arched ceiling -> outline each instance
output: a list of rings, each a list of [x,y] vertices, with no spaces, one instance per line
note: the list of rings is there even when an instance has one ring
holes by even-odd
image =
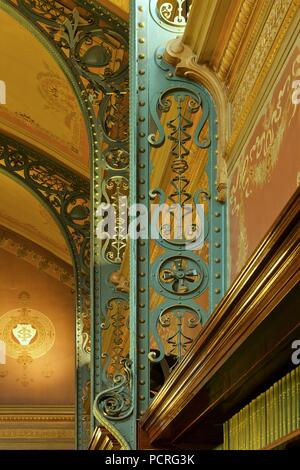
[[[37,38],[14,18],[0,9],[0,22],[1,26],[0,45],[0,79],[6,82],[6,105],[0,105],[0,130],[26,142],[39,149],[73,169],[87,176],[89,171],[88,169],[89,155],[87,134],[79,105],[71,86],[59,65]]]
[[[45,207],[29,191],[9,177],[0,172],[0,188],[1,192],[0,203],[0,226],[4,227],[37,244],[69,264],[72,264],[71,258],[69,252],[65,239],[58,225]]]
[[[94,0],[95,2],[100,4],[104,6],[108,9],[122,18],[127,20],[129,15],[129,4],[130,0]]]

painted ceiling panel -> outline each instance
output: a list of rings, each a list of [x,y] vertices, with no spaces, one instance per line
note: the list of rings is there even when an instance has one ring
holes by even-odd
[[[129,4],[130,0],[95,0],[96,3],[99,3],[107,8],[113,12],[117,14],[123,18],[128,18],[129,10]]]
[[[70,264],[72,263],[65,239],[61,232],[59,227],[48,211],[28,190],[0,172],[0,190],[1,194],[0,201],[0,225],[13,231],[41,246],[56,256]]]
[[[5,131],[46,152],[50,155],[83,174],[88,175],[88,166],[89,156],[87,135],[80,108],[72,88],[60,67],[51,55],[32,33],[5,12],[0,10],[1,33],[0,38],[0,79],[5,81],[7,92],[7,104],[0,106],[0,128]]]

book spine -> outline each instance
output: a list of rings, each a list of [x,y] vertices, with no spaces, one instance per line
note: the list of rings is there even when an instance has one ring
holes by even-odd
[[[274,387],[274,440],[277,440],[279,437],[279,399],[278,386],[278,382],[276,382],[273,387]]]
[[[259,412],[258,401],[257,397],[255,401],[254,399],[254,426],[255,424],[254,434],[255,438],[254,447],[255,450],[259,449]]]
[[[270,442],[270,411],[271,413],[270,406],[270,390],[269,388],[266,392],[266,411],[265,415],[266,425],[266,444],[268,445]]]
[[[248,450],[250,449],[250,419],[249,404],[248,404],[245,409],[246,430],[245,437],[246,440],[245,449]]]
[[[282,384],[282,380],[280,380],[276,383],[278,383],[278,413],[279,429],[279,433],[278,437],[281,438],[283,435],[283,424],[282,407],[283,397]]]
[[[292,430],[292,390],[291,373],[288,373],[286,377],[286,409],[287,429],[287,434],[289,434]]]
[[[229,421],[226,421],[223,425],[223,450],[229,450]]]
[[[294,368],[291,372],[291,405],[292,411],[291,415],[292,425],[292,429],[293,431],[297,429],[296,410],[296,373]]]
[[[251,450],[252,448],[252,429],[251,412],[251,401],[248,405],[248,424],[249,428],[248,433],[248,450]]]
[[[288,427],[287,412],[287,376],[285,376],[281,379],[282,385],[282,430],[283,436],[286,436]]]
[[[266,393],[263,393],[261,396],[261,437],[260,448],[262,448],[266,446],[267,442],[267,435],[266,416]]]
[[[241,450],[246,450],[246,416],[245,411],[246,411],[245,407],[241,410],[242,426],[242,435]]]
[[[270,424],[270,442],[273,442],[275,439],[275,434],[274,430],[275,426],[275,410],[274,391],[274,385],[273,385],[270,390],[270,414],[269,418]]]

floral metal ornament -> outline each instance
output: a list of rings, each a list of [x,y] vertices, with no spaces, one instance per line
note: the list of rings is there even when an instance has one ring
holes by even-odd
[[[167,29],[171,31],[183,31],[186,25],[192,4],[193,0],[171,0],[167,1],[161,0],[155,0],[150,2],[150,6],[152,15],[154,20],[163,28]]]

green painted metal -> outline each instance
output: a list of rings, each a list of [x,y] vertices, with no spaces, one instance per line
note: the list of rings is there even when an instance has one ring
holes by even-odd
[[[216,186],[217,144],[217,125],[215,108],[210,94],[200,85],[176,76],[174,68],[163,61],[163,54],[167,42],[182,33],[191,1],[186,3],[185,16],[182,9],[184,2],[165,2],[142,0],[136,3],[135,11],[131,11],[131,44],[130,55],[131,105],[131,122],[130,181],[131,202],[142,203],[150,214],[152,203],[176,203],[183,207],[188,203],[204,202],[208,207],[208,213],[205,217],[204,230],[205,240],[208,244],[208,263],[195,251],[188,249],[185,243],[171,242],[161,237],[154,244],[147,239],[130,240],[131,264],[130,315],[135,338],[131,338],[133,365],[135,371],[134,396],[137,420],[146,412],[151,400],[152,372],[169,354],[174,368],[193,340],[185,332],[205,323],[224,294],[226,287],[226,205],[218,201],[218,194]],[[193,140],[198,148],[207,149],[208,157],[206,168],[209,183],[207,188],[200,188],[192,195],[189,189],[190,179],[187,175],[190,156],[187,143]],[[174,177],[171,181],[172,191],[166,192],[166,188],[151,188],[151,175],[155,168],[155,157],[151,156],[154,148],[163,150],[171,143],[169,158]],[[204,291],[208,291],[209,305],[206,310],[196,301]],[[159,294],[161,299],[157,308],[150,310],[150,295]],[[154,246],[159,246],[164,252],[151,263],[150,259]],[[162,332],[170,327],[172,321],[177,327],[163,337]],[[192,134],[193,116],[200,116]],[[162,126],[162,117],[166,113],[167,127]],[[183,107],[189,108],[189,116],[184,116]],[[205,135],[205,125],[209,130],[209,135]]]

